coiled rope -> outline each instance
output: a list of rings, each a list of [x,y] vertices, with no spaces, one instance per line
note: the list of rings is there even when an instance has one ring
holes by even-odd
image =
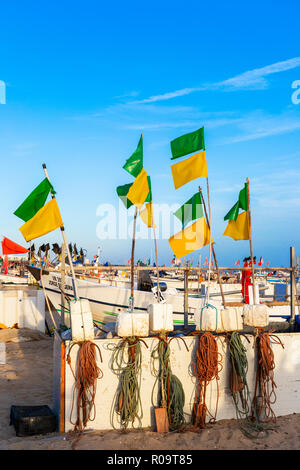
[[[116,393],[113,404],[111,420],[112,426],[116,429],[114,422],[114,413],[118,414],[122,428],[126,429],[131,421],[133,427],[133,423],[138,421],[138,427],[141,427],[141,422],[143,415],[142,405],[140,395],[141,365],[142,361],[141,342],[148,348],[147,344],[140,337],[125,337],[118,345],[113,347],[112,363],[111,367],[113,372],[119,377],[119,387]]]
[[[215,379],[218,387],[219,374],[223,367],[221,363],[222,356],[218,351],[218,346],[215,336],[210,332],[203,333],[196,333],[199,338],[193,370],[194,374],[197,379],[197,385],[193,407],[192,418],[193,425],[197,428],[205,428],[206,416],[210,416],[210,423],[215,423],[218,406],[218,398],[217,399],[215,411],[214,415],[210,413],[206,404],[206,399],[207,385]],[[219,395],[219,390],[217,390],[217,398]]]
[[[102,362],[102,356],[99,347],[91,341],[73,343],[70,348],[67,357],[67,361],[71,369],[75,382],[73,390],[73,394],[72,405],[70,415],[70,421],[74,426],[73,432],[81,434],[83,433],[88,421],[92,421],[96,418],[95,398],[98,379],[103,377],[103,373],[97,365],[96,356],[96,349],[98,350],[101,362]],[[80,346],[77,356],[76,367],[76,371],[75,373],[72,367],[70,354],[72,349],[76,345]],[[72,422],[73,409],[76,408],[76,421]],[[75,394],[76,396],[76,407],[75,404]]]
[[[276,402],[276,397],[275,388],[277,388],[274,378],[274,372],[275,366],[274,355],[271,344],[276,344],[280,345],[284,348],[282,341],[277,336],[272,334],[274,330],[267,332],[259,329],[256,337],[257,355],[257,368],[255,388],[253,403],[253,408],[256,412],[260,420],[267,423],[276,422],[276,416],[271,405]]]
[[[236,416],[240,426],[241,431],[249,438],[260,438],[268,435],[268,428],[264,423],[260,423],[255,408],[253,408],[249,388],[247,381],[248,361],[246,353],[246,349],[242,342],[240,333],[236,331],[225,335],[229,349],[231,370],[230,368],[230,390],[236,410]],[[245,335],[241,335],[249,342],[249,340]]]
[[[185,423],[184,410],[185,398],[185,394],[181,383],[177,376],[172,373],[170,362],[170,342],[175,338],[182,340],[187,350],[189,350],[183,338],[179,336],[168,339],[168,332],[157,335],[158,340],[159,340],[157,345],[153,350],[151,354],[153,361],[153,372],[156,377],[152,392],[152,403],[154,407],[154,393],[157,383],[159,383],[158,400],[162,407],[166,408],[168,417],[170,431],[181,431]],[[159,369],[155,368],[155,360],[159,360]]]

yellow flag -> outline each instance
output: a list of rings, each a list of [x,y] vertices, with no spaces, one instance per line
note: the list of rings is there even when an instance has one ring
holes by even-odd
[[[202,217],[188,227],[172,236],[169,240],[169,243],[174,254],[175,254],[176,258],[180,258],[210,243],[210,231],[204,217]],[[211,243],[214,243],[213,239],[211,239]]]
[[[19,229],[27,242],[31,240],[44,235],[58,228],[59,227],[63,226],[63,223],[58,206],[55,198],[54,198],[46,204],[30,219],[24,224]]]
[[[207,165],[205,151],[203,151],[193,155],[187,159],[179,162],[175,164],[171,165],[171,169],[175,188],[176,190],[185,184],[199,177],[208,177],[207,169]]]
[[[128,199],[135,205],[136,205],[140,210],[146,199],[149,192],[149,188],[148,184],[147,173],[143,168],[136,178],[134,182],[130,188],[127,194],[127,199]]]
[[[236,221],[232,220],[229,220],[228,224],[223,234],[223,236],[228,236],[232,238],[237,241],[238,240],[249,240],[248,214],[248,213],[249,212],[245,211],[238,215]]]
[[[157,228],[154,222],[152,202],[148,202],[145,207],[139,214],[144,223],[150,228],[151,227]]]

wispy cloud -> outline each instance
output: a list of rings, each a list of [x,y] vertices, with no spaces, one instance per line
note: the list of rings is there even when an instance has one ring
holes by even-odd
[[[279,62],[259,68],[247,71],[234,77],[218,82],[205,84],[202,86],[189,88],[185,88],[174,91],[151,96],[142,100],[136,101],[133,103],[150,103],[172,99],[200,91],[209,90],[218,90],[229,91],[241,89],[263,89],[267,88],[268,84],[266,77],[272,74],[278,73],[293,69],[300,66],[300,57],[296,57],[294,58]]]
[[[275,116],[267,115],[260,111],[259,112],[255,112],[236,122],[241,133],[237,136],[231,137],[220,143],[221,144],[228,144],[249,141],[282,134],[294,131],[300,129],[300,117],[292,112],[286,112]]]

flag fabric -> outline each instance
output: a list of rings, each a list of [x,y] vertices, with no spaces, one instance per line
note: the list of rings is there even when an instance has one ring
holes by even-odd
[[[199,192],[197,192],[183,205],[173,214],[181,221],[183,228],[190,222],[204,216],[202,203],[201,196]]]
[[[128,183],[130,184],[127,184],[120,186],[117,187],[116,190],[119,197],[123,203],[126,209],[130,208],[133,204],[127,197],[128,192],[131,187],[133,183]]]
[[[149,188],[147,176],[147,173],[144,168],[143,168],[128,191],[127,198],[135,205],[140,209],[144,203],[147,197],[149,192]]]
[[[174,139],[171,143],[172,160],[189,154],[201,150],[205,150],[204,135],[204,126],[196,131],[189,133]]]
[[[175,164],[171,165],[171,169],[174,183],[175,189],[177,189],[189,182],[199,177],[208,177],[207,168],[207,164],[206,160],[205,151],[201,152],[193,155],[187,159],[179,162]]]
[[[143,168],[143,138],[141,134],[141,136],[138,145],[136,149],[132,155],[127,159],[125,164],[123,167],[127,172],[136,178],[139,175]]]
[[[258,266],[262,266],[263,264],[263,258],[261,257],[259,262],[258,265]]]
[[[3,255],[14,254],[24,254],[28,252],[28,249],[27,249],[5,237],[4,237],[1,243],[2,245],[2,251]]]
[[[235,204],[226,215],[225,214],[224,220],[232,220],[236,221],[239,213],[239,209],[243,209],[245,211],[249,210],[248,209],[248,192],[247,183],[245,183],[244,188],[239,192],[239,196],[238,200]]]
[[[25,222],[29,220],[43,207],[50,191],[54,196],[55,192],[54,189],[50,182],[49,182],[48,178],[45,178],[30,194],[16,210],[14,214]]]
[[[232,238],[237,241],[238,240],[249,240],[248,214],[248,211],[245,211],[238,215],[236,220],[229,220],[228,224],[223,234],[223,236],[228,236]]]
[[[236,265],[240,266],[240,260],[238,260],[235,262],[235,266]]]
[[[58,228],[63,226],[63,223],[58,206],[55,197],[46,204],[29,220],[19,229],[27,242],[33,239],[37,238],[46,234]]]
[[[184,256],[209,244],[211,235],[204,216],[188,227],[169,238],[169,243],[173,252],[178,259]],[[212,239],[211,238],[211,243],[214,243]]]
[[[153,209],[152,202],[150,202],[146,204],[145,208],[141,211],[140,210],[139,214],[142,220],[149,228],[152,227],[156,228],[156,226],[154,222],[153,213]]]
[[[266,264],[266,266],[269,266],[270,262],[268,261]]]
[[[208,258],[206,257],[204,262],[204,266],[208,266],[209,262],[208,264]]]
[[[126,209],[129,209],[133,204],[128,198],[127,196],[129,191],[133,184],[134,183],[129,183],[124,185],[116,187],[117,194],[123,203]],[[147,176],[148,184],[149,188],[149,192],[145,201],[145,202],[149,202],[152,201],[151,181],[150,176]]]

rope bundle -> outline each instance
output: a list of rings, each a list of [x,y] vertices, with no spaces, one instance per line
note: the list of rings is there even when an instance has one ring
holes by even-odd
[[[158,343],[151,353],[152,361],[159,360],[159,369],[155,369],[154,364],[153,365],[154,374],[156,378],[152,392],[152,405],[154,406],[153,394],[158,381],[160,385],[159,390],[159,401],[162,407],[166,408],[167,412],[170,429],[172,431],[176,431],[181,430],[185,422],[184,413],[185,396],[182,384],[178,378],[172,372],[170,364],[170,343],[174,337],[168,340],[168,333],[158,335]],[[181,336],[176,338],[182,340],[188,352],[187,345]]]
[[[216,340],[214,336],[211,332],[206,332],[198,334],[199,338],[196,354],[196,360],[194,364],[194,374],[198,382],[193,407],[192,420],[195,427],[204,428],[205,426],[207,413],[210,415],[210,423],[215,423],[218,405],[218,397],[217,400],[215,412],[213,416],[209,411],[206,404],[206,396],[207,386],[212,380],[216,379],[218,385],[219,373],[222,369],[221,361],[222,357],[218,351],[218,348]]]
[[[126,337],[118,345],[113,348],[112,363],[112,370],[119,378],[119,388],[115,396],[112,413],[115,411],[119,416],[121,425],[125,430],[128,426],[130,421],[133,424],[137,419],[140,427],[143,415],[142,406],[140,395],[140,381],[142,357],[141,350],[141,342],[147,347],[146,343],[138,337]],[[112,424],[115,429],[113,415],[112,416]]]
[[[75,426],[73,432],[82,434],[86,426],[88,421],[94,421],[96,414],[96,410],[94,401],[95,399],[97,383],[97,379],[102,378],[103,374],[101,370],[97,365],[96,356],[96,347],[98,350],[101,362],[102,362],[101,352],[98,346],[89,340],[81,343],[73,343],[69,350],[67,357],[67,361],[71,369],[75,381],[71,411],[70,416],[70,422]],[[77,357],[76,368],[76,373],[74,373],[71,363],[70,353],[75,344],[79,345],[79,349]],[[72,422],[72,417],[75,404],[75,395],[77,391],[76,412],[76,423]]]
[[[276,344],[281,345],[284,349],[284,345],[276,335],[272,335],[273,331],[267,332],[260,331],[256,337],[257,353],[257,368],[255,390],[253,401],[253,408],[260,420],[268,423],[276,421],[276,417],[271,405],[275,403],[276,397],[275,388],[277,387],[274,378],[274,372],[275,366],[274,355],[271,344]]]
[[[259,423],[259,422],[255,409],[252,408],[252,402],[247,381],[248,362],[246,353],[246,349],[241,340],[241,334],[235,331],[226,335],[226,338],[229,349],[231,369],[230,372],[230,389],[236,410],[236,415],[239,422],[241,431],[248,437],[252,438],[263,437],[267,435],[267,430],[263,423]],[[245,336],[245,337],[249,343],[249,339]]]

